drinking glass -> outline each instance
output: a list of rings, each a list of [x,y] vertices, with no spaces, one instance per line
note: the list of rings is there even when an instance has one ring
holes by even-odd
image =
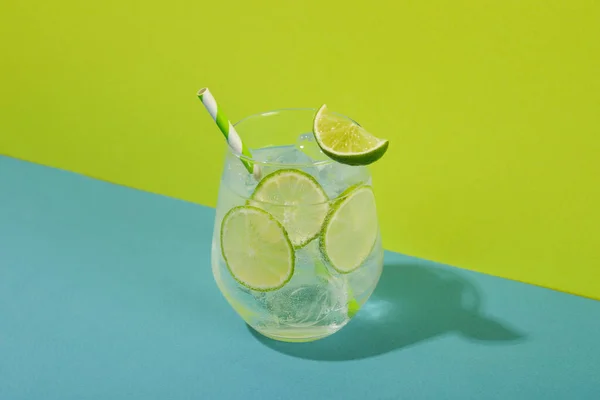
[[[213,236],[211,261],[214,278],[223,296],[248,325],[263,335],[276,340],[291,342],[307,342],[327,337],[345,326],[372,294],[381,275],[383,264],[383,252],[370,173],[367,167],[341,164],[323,155],[312,132],[315,109],[283,109],[250,116],[233,125],[253,156],[247,157],[227,148],[220,185]],[[260,179],[249,173],[243,162],[259,165]]]

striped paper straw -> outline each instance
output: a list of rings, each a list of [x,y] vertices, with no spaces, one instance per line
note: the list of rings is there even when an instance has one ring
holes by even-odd
[[[198,91],[197,95],[202,102],[224,136],[229,146],[236,154],[245,156],[251,159],[251,154],[243,144],[240,137],[231,123],[217,104],[214,98],[208,89],[209,88],[203,88]],[[246,159],[240,158],[240,160],[245,166],[249,173],[253,174],[256,179],[259,180],[261,175],[259,166]]]

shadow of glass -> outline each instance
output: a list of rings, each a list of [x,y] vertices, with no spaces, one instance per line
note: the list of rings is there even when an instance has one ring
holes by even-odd
[[[481,309],[482,295],[474,285],[459,274],[445,268],[426,265],[401,263],[386,265],[379,284],[370,299],[348,325],[332,336],[318,341],[307,343],[288,343],[275,341],[265,337],[248,327],[257,340],[276,351],[300,358],[316,360],[339,361],[367,358],[410,346],[447,333],[456,333],[469,340],[491,343],[516,342],[525,340],[525,336],[507,324],[486,315]]]

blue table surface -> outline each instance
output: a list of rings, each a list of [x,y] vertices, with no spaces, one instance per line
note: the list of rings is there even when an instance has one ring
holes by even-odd
[[[387,252],[382,280],[371,299],[348,326],[328,339],[306,344],[290,344],[271,341],[253,333],[224,301],[212,279],[209,256],[214,209],[95,180],[75,174],[0,156],[0,400],[139,399],[600,399],[600,302]]]

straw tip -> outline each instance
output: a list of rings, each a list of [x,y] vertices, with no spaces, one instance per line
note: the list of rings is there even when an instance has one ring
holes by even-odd
[[[208,92],[208,88],[204,87],[206,88],[202,88],[197,92],[197,96],[201,97],[201,96],[207,92]]]

